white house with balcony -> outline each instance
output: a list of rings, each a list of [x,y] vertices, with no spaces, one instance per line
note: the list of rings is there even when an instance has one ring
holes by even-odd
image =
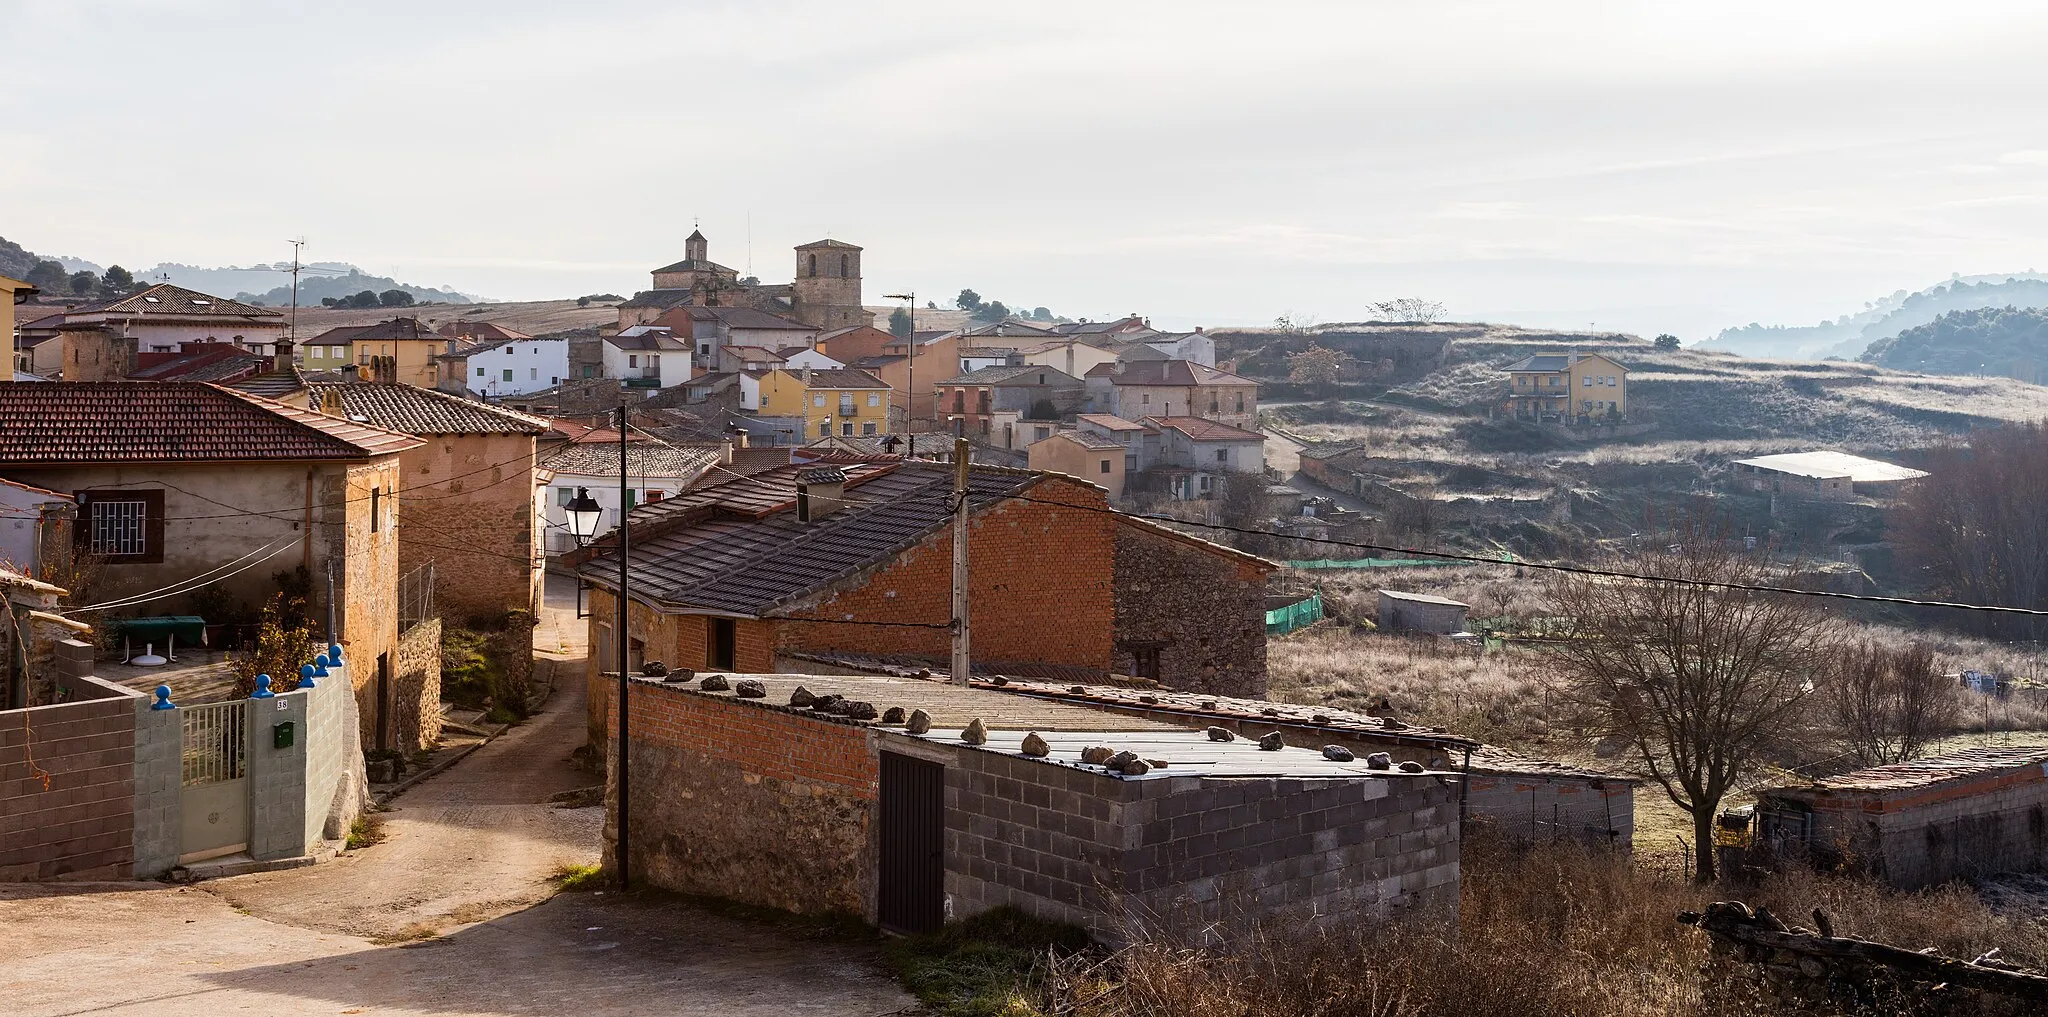
[[[630,387],[667,388],[688,382],[692,374],[692,355],[690,345],[674,336],[667,326],[634,326],[602,340],[602,363],[605,377],[620,380]]]
[[[466,386],[474,394],[488,398],[528,394],[555,387],[570,377],[568,340],[564,338],[519,338],[484,344],[466,353]]]

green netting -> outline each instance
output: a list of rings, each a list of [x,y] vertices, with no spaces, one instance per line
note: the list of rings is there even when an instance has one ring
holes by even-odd
[[[1323,617],[1323,605],[1319,592],[1305,600],[1266,612],[1266,627],[1269,635],[1284,634],[1312,624]]]
[[[1393,559],[1365,558],[1364,559],[1342,560],[1325,559],[1317,560],[1291,560],[1284,563],[1289,567],[1297,569],[1352,569],[1408,567],[1434,567],[1453,566],[1467,563],[1455,561],[1434,559]]]

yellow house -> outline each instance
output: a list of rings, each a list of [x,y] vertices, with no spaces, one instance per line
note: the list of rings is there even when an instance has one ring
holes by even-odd
[[[37,293],[37,288],[23,281],[0,275],[0,334],[8,338],[10,353],[14,353],[14,338],[16,322],[16,301],[25,301]],[[0,380],[12,380],[12,369]]]
[[[1570,422],[1583,422],[1623,418],[1628,414],[1626,367],[1599,354],[1541,353],[1503,368],[1511,375],[1506,408],[1517,419]]]
[[[804,435],[807,439],[831,436],[871,436],[889,433],[890,388],[872,374],[858,369],[791,369],[777,368],[759,377],[758,415],[766,417],[800,417],[805,421]]]
[[[425,388],[436,388],[441,374],[440,359],[454,347],[470,344],[440,335],[416,318],[400,317],[371,325],[336,327],[313,337],[300,346],[299,366],[308,370],[336,370],[346,364],[355,363],[366,379],[374,377],[379,358],[390,358],[382,363],[394,369],[385,379]]]

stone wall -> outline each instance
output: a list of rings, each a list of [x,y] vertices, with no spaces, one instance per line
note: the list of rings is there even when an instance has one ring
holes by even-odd
[[[433,745],[441,734],[441,651],[442,619],[432,618],[413,626],[399,638],[392,678],[392,695],[395,726],[391,747],[408,755]]]
[[[634,883],[808,914],[845,913],[872,918],[875,875],[872,832],[879,780],[878,763],[865,728],[752,705],[738,705],[640,681],[634,684],[631,735],[631,858]],[[615,868],[617,767],[608,764],[605,866]],[[616,757],[616,712],[608,713],[608,760]]]
[[[135,822],[136,694],[96,679],[67,676],[60,679],[60,689],[73,693],[73,701],[0,712],[0,881],[63,879],[106,880],[131,878],[134,870]]]
[[[1089,927],[1098,937],[1118,942],[1141,928],[1168,935],[1206,929],[1205,936],[1248,923],[1295,923],[1315,917],[1427,905],[1455,905],[1458,883],[1458,814],[1454,787],[1438,776],[1337,779],[1168,777],[1133,781],[996,754],[963,750],[948,771],[947,889],[956,917],[1007,904],[1043,917]]]
[[[1234,555],[1222,554],[1142,525],[1115,525],[1115,649],[1111,671],[1138,674],[1138,653],[1158,652],[1158,680],[1169,689],[1262,699],[1267,691],[1265,608],[1267,570]]]
[[[352,666],[347,670],[357,695],[364,749],[378,745],[377,658],[384,657],[395,679],[398,632],[398,557],[393,492],[402,484],[398,456],[390,456],[374,462],[324,474],[319,489],[324,557],[341,562],[337,593],[342,646]],[[392,733],[406,725],[395,697],[382,739],[392,747]],[[375,499],[373,524],[372,489],[381,492]]]
[[[430,561],[436,564],[435,605],[440,616],[468,626],[474,618],[493,624],[510,610],[534,611],[539,590],[536,489],[532,482],[536,439],[526,434],[421,435],[426,444],[401,454],[406,488],[400,504],[399,571],[403,575]]]

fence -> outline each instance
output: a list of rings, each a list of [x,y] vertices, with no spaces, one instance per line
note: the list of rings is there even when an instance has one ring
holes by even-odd
[[[1317,560],[1290,560],[1284,563],[1291,569],[1347,569],[1456,566],[1470,563],[1437,559],[1391,559],[1365,558],[1346,560],[1323,559]]]
[[[181,784],[187,787],[218,783],[240,779],[246,775],[246,746],[245,699],[183,708],[179,712],[182,734],[181,757]]]
[[[1323,618],[1323,605],[1320,593],[1314,593],[1304,600],[1265,612],[1267,635],[1281,635],[1312,624]]]
[[[402,576],[399,581],[400,631],[403,634],[422,622],[438,617],[434,601],[435,575],[435,563],[431,561]]]

